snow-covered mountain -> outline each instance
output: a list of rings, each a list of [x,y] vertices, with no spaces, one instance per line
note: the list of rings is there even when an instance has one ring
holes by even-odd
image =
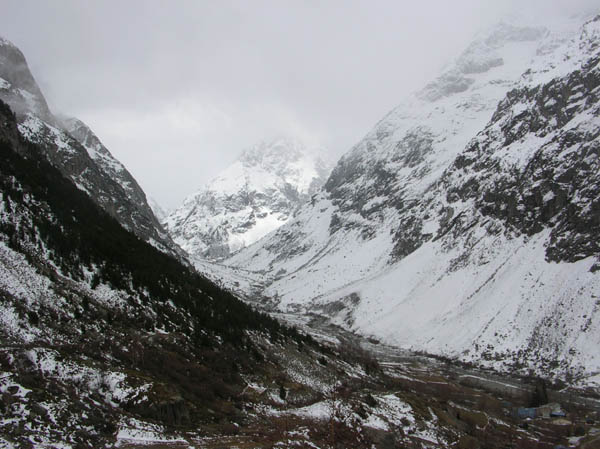
[[[78,119],[58,117],[52,114],[42,93],[29,69],[24,56],[20,50],[6,39],[0,38],[0,98],[7,103],[16,114],[19,122],[19,132],[30,142],[43,145],[46,149],[45,153],[50,162],[84,191],[101,207],[120,222],[125,227],[162,250],[174,255],[182,256],[181,250],[175,245],[157,220],[147,202],[145,194],[134,178],[127,170],[109,151],[89,128]]]
[[[264,293],[277,300],[281,309],[320,311],[341,325],[364,334],[372,334],[393,344],[502,367],[533,368],[555,374],[592,375],[600,370],[599,275],[600,239],[600,127],[598,102],[600,79],[600,16],[581,27],[562,23],[559,32],[537,27],[502,24],[477,38],[443,74],[392,111],[338,162],[323,189],[284,226],[266,238],[224,262],[270,281]]]
[[[322,186],[332,166],[327,162],[326,150],[319,148],[309,148],[297,140],[285,138],[280,138],[260,143],[244,151],[238,159],[200,190],[186,199],[181,207],[171,213],[163,223],[174,240],[193,257],[213,260],[225,257],[246,246],[255,242],[287,222],[298,207],[305,202]]]

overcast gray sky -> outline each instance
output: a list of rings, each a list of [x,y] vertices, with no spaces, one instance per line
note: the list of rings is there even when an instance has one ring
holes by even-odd
[[[260,140],[278,135],[291,135],[328,148],[338,156],[355,144],[380,118],[406,96],[433,78],[443,65],[459,54],[475,33],[515,10],[544,15],[569,14],[596,6],[598,0],[526,0],[486,1],[481,0],[353,1],[275,1],[245,0],[233,1],[159,1],[1,0],[0,33],[21,48],[53,111],[75,116],[87,122],[109,149],[133,173],[147,193],[171,209],[235,159],[241,150]]]

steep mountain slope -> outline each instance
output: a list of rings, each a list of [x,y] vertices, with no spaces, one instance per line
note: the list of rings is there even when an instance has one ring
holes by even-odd
[[[592,374],[600,370],[600,356],[594,349],[600,341],[600,329],[597,324],[598,258],[598,63],[600,19],[596,18],[580,29],[572,40],[540,29],[502,25],[472,44],[448,71],[389,114],[336,165],[323,190],[286,225],[267,238],[225,262],[234,266],[276,274],[265,293],[280,300],[280,307],[323,312],[337,322],[362,333],[373,334],[399,345],[488,363],[542,369],[554,374]]]
[[[30,141],[44,146],[47,158],[81,189],[87,193],[100,206],[126,227],[134,232],[141,238],[155,245],[162,250],[171,254],[182,254],[163,229],[148,205],[143,191],[132,176],[120,162],[116,160],[89,128],[77,119],[61,119],[54,116],[50,111],[42,93],[29,70],[25,58],[18,48],[6,40],[0,38],[0,98],[8,104],[17,114],[20,131]]]
[[[214,259],[222,258],[256,241],[288,221],[294,211],[322,186],[330,170],[324,149],[308,148],[299,141],[280,138],[269,142],[263,142],[247,150],[232,164],[202,189],[185,200],[182,206],[172,213],[164,222],[171,236],[189,254],[197,258]]]
[[[257,312],[178,262],[125,230],[44,159],[43,147],[25,141],[19,134],[15,117],[7,106],[0,101],[0,398],[0,446],[11,447],[102,447],[113,444],[120,428],[164,430],[164,426],[196,426],[201,423],[243,419],[243,414],[230,398],[239,396],[246,384],[243,377],[263,373],[264,357],[258,345],[284,343],[289,338],[297,344],[316,344],[311,340]]]

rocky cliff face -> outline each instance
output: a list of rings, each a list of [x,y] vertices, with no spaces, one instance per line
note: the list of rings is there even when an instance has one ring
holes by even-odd
[[[202,189],[185,200],[182,206],[171,214],[164,223],[174,240],[192,256],[211,260],[223,258],[256,241],[288,221],[296,209],[310,198],[324,182],[329,172],[329,165],[325,162],[326,152],[322,149],[310,149],[298,141],[280,138],[270,142],[263,142],[243,152],[240,158]]]
[[[236,267],[274,274],[266,291],[284,309],[320,311],[334,321],[359,332],[374,335],[400,345],[505,367],[536,367],[547,372],[591,372],[600,366],[596,351],[590,350],[600,338],[600,328],[596,325],[598,277],[598,204],[599,180],[598,63],[600,18],[595,18],[570,36],[538,28],[502,25],[474,42],[449,70],[390,113],[336,165],[323,190],[288,223],[266,239],[225,261]]]
[[[494,218],[516,233],[532,236],[546,229],[552,229],[546,247],[546,259],[555,262],[572,262],[600,255],[598,240],[600,229],[600,172],[599,149],[600,123],[597,119],[600,112],[598,97],[600,84],[599,53],[594,51],[573,70],[541,84],[533,82],[538,74],[530,72],[518,87],[510,91],[498,107],[488,126],[473,140],[456,160],[443,180],[449,204],[472,201],[482,216]],[[592,29],[593,22],[586,29]]]
[[[182,252],[171,240],[154,215],[146,200],[144,192],[124,166],[114,158],[93,132],[82,122],[74,118],[60,119],[54,116],[49,109],[42,93],[30,72],[23,54],[12,43],[0,38],[0,99],[6,102],[17,115],[20,133],[29,141],[44,146],[46,156],[66,177],[70,179],[82,190],[89,194],[94,201],[123,225],[144,240],[153,244],[162,250],[178,257],[182,257]]]

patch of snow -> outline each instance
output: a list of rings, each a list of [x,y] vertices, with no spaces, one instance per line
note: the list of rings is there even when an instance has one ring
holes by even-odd
[[[133,418],[129,418],[121,423],[116,437],[117,441],[116,446],[119,447],[127,445],[136,444],[151,445],[164,443],[165,444],[176,444],[180,443],[187,444],[187,440],[173,436],[166,436],[167,432],[163,427],[158,425],[140,421]]]

